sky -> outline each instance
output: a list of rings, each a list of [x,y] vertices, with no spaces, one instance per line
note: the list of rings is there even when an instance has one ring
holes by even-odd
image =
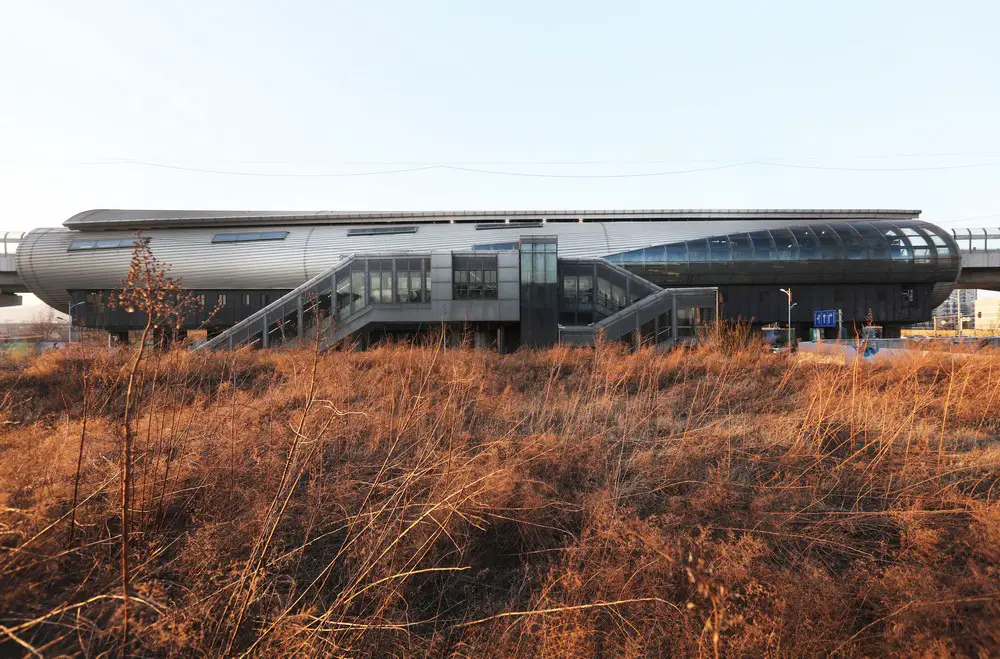
[[[1000,39],[1000,2],[739,2],[441,1],[229,0],[152,2],[0,0],[0,195],[5,211],[0,230],[58,225],[77,212],[93,208],[174,208],[292,210],[624,209],[633,208],[921,208],[924,218],[947,227],[1000,225],[996,180],[1000,170]]]

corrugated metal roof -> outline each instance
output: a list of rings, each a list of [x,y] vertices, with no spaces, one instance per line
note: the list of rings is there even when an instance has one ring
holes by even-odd
[[[271,225],[325,225],[427,223],[462,223],[528,220],[544,220],[554,222],[593,221],[608,222],[719,220],[829,219],[834,220],[867,219],[903,219],[919,217],[921,210],[864,209],[634,209],[612,210],[518,210],[452,211],[264,211],[146,210],[105,209],[85,211],[65,220],[64,226],[71,229],[116,230]]]
[[[348,235],[349,226],[286,223],[271,226],[289,233],[284,240],[241,242],[213,242],[216,227],[155,227],[143,232],[156,256],[171,267],[171,276],[179,277],[187,289],[290,290],[352,254],[381,253],[393,251],[419,253],[472,249],[475,244],[511,241],[527,236],[558,235],[560,258],[592,258],[655,245],[760,229],[774,229],[803,224],[803,219],[793,215],[754,218],[750,227],[745,217],[730,215],[682,222],[630,221],[600,221],[550,223],[529,227],[512,226],[511,230],[477,231],[474,223],[452,223],[424,224],[414,233],[390,235]],[[109,290],[119,285],[128,270],[132,250],[118,249],[68,251],[73,240],[128,238],[133,234],[122,227],[119,231],[54,228],[34,230],[25,236],[17,252],[17,271],[31,291],[55,308],[65,308],[69,290]],[[825,221],[838,221],[844,216],[824,214]]]

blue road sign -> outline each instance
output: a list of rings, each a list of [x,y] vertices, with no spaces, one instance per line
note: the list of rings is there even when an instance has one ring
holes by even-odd
[[[814,312],[814,327],[837,327],[837,310],[822,310]]]

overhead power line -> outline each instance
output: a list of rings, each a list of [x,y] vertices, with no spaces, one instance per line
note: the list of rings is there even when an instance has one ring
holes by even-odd
[[[616,179],[658,177],[755,166],[823,171],[862,172],[902,172],[935,171],[983,168],[1000,166],[1000,162],[976,163],[949,165],[910,167],[841,167],[810,165],[765,161],[743,161],[704,167],[665,171],[593,174],[580,174],[509,171],[445,164],[434,164],[396,169],[358,172],[255,172],[185,166],[145,160],[119,160],[76,164],[80,166],[103,165],[131,165],[198,173],[237,176],[287,178],[337,178],[379,176],[436,170],[467,172],[498,176],[537,178],[578,179]]]

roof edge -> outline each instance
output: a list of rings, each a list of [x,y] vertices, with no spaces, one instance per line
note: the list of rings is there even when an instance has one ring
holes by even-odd
[[[919,217],[920,210],[867,209],[635,209],[613,210],[498,210],[465,211],[249,211],[95,209],[75,214],[63,223],[65,228],[95,230],[110,229],[193,228],[260,225],[329,224],[337,225],[418,223],[422,224],[543,220],[557,222],[592,221],[611,222],[640,221],[672,221],[748,219],[803,219],[828,218],[832,220],[871,219],[907,219]]]

